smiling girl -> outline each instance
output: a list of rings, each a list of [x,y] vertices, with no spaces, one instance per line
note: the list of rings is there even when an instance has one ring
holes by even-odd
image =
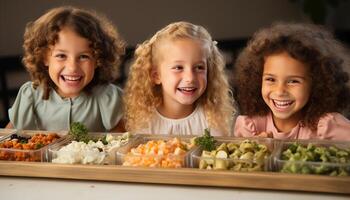
[[[9,112],[10,122],[6,128],[50,130],[68,130],[72,122],[79,121],[86,125],[89,131],[96,131],[123,130],[121,121],[122,113],[121,89],[110,83],[116,79],[121,56],[124,52],[124,44],[112,24],[106,19],[92,12],[71,7],[59,7],[49,11],[35,21],[28,24],[24,36],[24,56],[23,61],[27,70],[31,74],[32,81],[24,84],[20,89],[15,102]]]
[[[131,67],[125,90],[126,121],[127,129],[132,132],[154,134],[197,135],[202,135],[205,128],[210,128],[213,135],[228,135],[233,113],[232,101],[230,97],[228,81],[224,71],[224,62],[222,57],[210,35],[203,27],[186,22],[176,22],[169,25],[157,32],[151,39],[146,41],[137,48],[135,55],[135,61]]]
[[[307,24],[276,24],[271,27],[263,29],[257,32],[239,56],[234,70],[234,93],[242,114],[237,118],[234,130],[234,136],[245,137],[260,136],[281,139],[315,139],[350,140],[350,121],[340,113],[349,113],[350,89],[346,84],[350,78],[344,69],[350,67],[348,51],[337,41],[333,38],[332,34],[321,27]]]

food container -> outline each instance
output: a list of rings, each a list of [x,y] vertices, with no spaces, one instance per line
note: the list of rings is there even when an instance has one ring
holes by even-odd
[[[54,163],[73,164],[115,164],[115,153],[118,148],[128,144],[130,142],[138,136],[128,133],[89,133],[91,140],[87,143],[75,141],[71,137],[67,137],[66,139],[56,144],[49,147],[49,161]]]
[[[0,160],[17,161],[43,162],[48,160],[47,151],[49,146],[64,139],[67,132],[59,131],[61,132],[47,131],[16,131],[16,132],[8,135],[0,139]]]
[[[335,141],[321,140],[291,140],[282,142],[277,146],[276,153],[273,158],[274,162],[274,167],[276,171],[287,173],[312,174],[326,175],[335,176],[348,176],[350,173],[350,142]]]
[[[199,147],[195,149],[192,153],[191,158],[192,156],[191,164],[193,168],[207,169],[211,170],[221,170],[244,171],[270,171],[271,167],[272,155],[274,152],[274,148],[275,144],[273,140],[269,138],[216,138],[217,142],[215,150],[210,151],[203,151],[203,149]]]
[[[4,137],[10,134],[15,133],[16,133],[16,129],[8,129],[0,128],[0,140]]]
[[[117,160],[116,164],[118,165],[140,167],[148,167],[171,168],[175,168],[190,167],[190,154],[193,148],[190,141],[192,137],[188,137],[184,136],[179,137],[168,135],[143,135],[131,144],[123,147],[117,150]]]

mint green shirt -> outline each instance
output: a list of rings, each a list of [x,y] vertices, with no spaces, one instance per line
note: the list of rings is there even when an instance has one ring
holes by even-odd
[[[16,129],[31,130],[47,130],[52,131],[69,130],[69,127],[72,122],[81,122],[87,127],[90,132],[103,132],[114,128],[122,117],[122,90],[115,85],[111,84],[95,86],[89,95],[83,92],[78,97],[72,98],[63,98],[59,96],[55,90],[51,90],[50,95],[48,100],[42,100],[43,90],[40,86],[35,89],[32,86],[32,82],[26,82],[20,89],[16,99],[13,105],[9,110],[9,119]]]

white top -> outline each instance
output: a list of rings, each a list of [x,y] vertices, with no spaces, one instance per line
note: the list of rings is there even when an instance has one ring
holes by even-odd
[[[195,110],[191,114],[184,118],[178,119],[174,119],[168,118],[162,115],[156,110],[154,115],[147,128],[137,131],[137,133],[146,134],[155,134],[178,135],[201,135],[204,133],[204,129],[208,128],[208,124],[205,116],[203,108],[201,106],[197,106]],[[220,136],[221,134],[216,130],[211,129],[210,131],[212,136]]]

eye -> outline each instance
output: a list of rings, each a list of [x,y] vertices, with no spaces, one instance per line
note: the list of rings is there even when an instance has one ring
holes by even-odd
[[[206,70],[206,66],[203,64],[199,64],[201,65],[196,65],[195,68],[197,71],[205,71]]]
[[[179,71],[183,69],[183,66],[179,65],[175,65],[177,66],[172,66],[174,67],[170,68],[176,71]]]
[[[263,80],[263,81],[268,82],[275,82],[275,79],[272,77],[265,77]]]
[[[301,81],[297,79],[290,79],[292,80],[288,80],[288,84],[296,84],[301,83]]]
[[[65,54],[59,53],[60,54],[56,54],[53,56],[59,60],[64,60],[67,56]]]
[[[83,54],[79,56],[79,59],[82,60],[88,60],[92,57],[91,56],[87,54]]]

